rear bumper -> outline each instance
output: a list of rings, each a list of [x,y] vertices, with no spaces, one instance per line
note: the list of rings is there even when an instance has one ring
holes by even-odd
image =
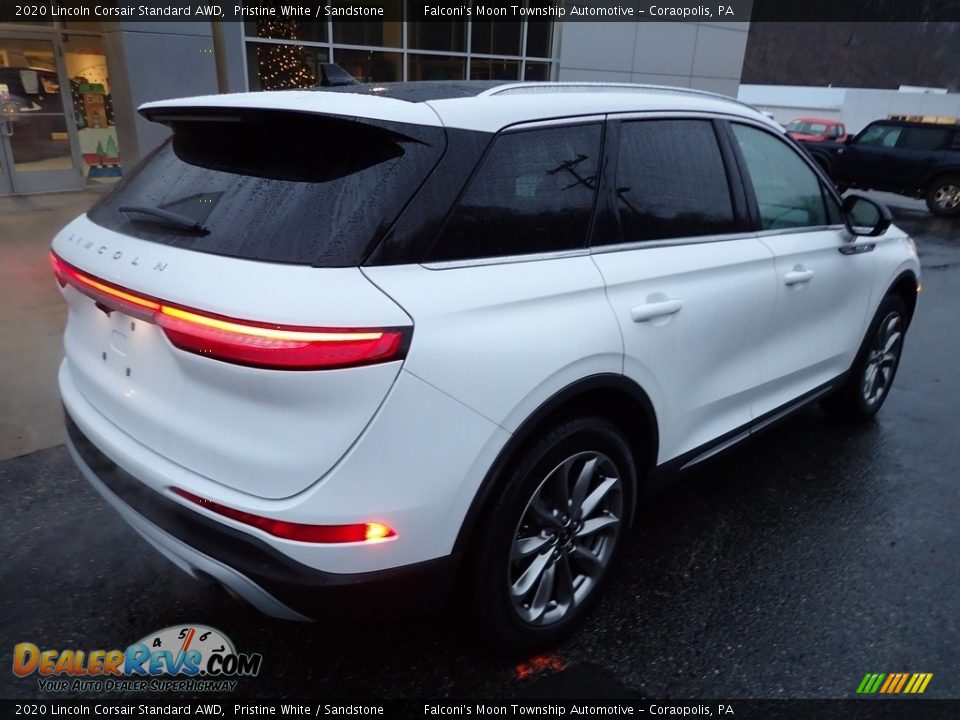
[[[403,613],[435,610],[445,602],[455,581],[459,556],[450,555],[410,565],[369,572],[344,574],[324,572],[300,563],[253,536],[217,522],[155,491],[123,469],[93,444],[66,412],[67,445],[74,460],[86,478],[132,527],[170,560],[195,577],[210,576],[269,616],[292,620],[308,620],[333,613],[355,615],[382,614],[388,610]]]

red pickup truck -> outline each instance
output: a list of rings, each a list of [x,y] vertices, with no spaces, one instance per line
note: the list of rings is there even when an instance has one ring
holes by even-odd
[[[847,136],[845,126],[839,120],[802,117],[793,120],[785,126],[788,135],[797,141],[816,142],[844,142]]]

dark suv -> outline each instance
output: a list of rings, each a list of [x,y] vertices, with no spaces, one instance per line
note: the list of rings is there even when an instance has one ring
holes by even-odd
[[[932,213],[944,216],[960,215],[960,124],[946,125],[904,121],[883,120],[873,122],[843,143],[830,142],[800,143],[831,177],[841,191],[848,187],[881,190],[924,199]]]

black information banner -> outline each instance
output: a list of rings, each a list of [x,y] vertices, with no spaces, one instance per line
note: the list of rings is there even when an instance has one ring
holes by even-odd
[[[960,21],[960,0],[804,0],[800,3],[776,0],[581,0],[444,0],[245,0],[1,0],[0,5],[0,23],[46,24],[52,21],[91,22],[118,21],[239,21],[271,18],[306,21],[432,21],[469,20],[646,21],[742,22],[813,21],[835,22]]]
[[[878,718],[952,720],[960,716],[960,700],[897,699],[893,700],[623,700],[419,700],[368,701],[364,700],[313,700],[249,701],[203,698],[195,701],[131,700],[0,700],[0,716],[5,718],[24,717],[184,717],[215,718],[304,717],[339,718],[593,718],[727,718],[741,720],[872,720]]]

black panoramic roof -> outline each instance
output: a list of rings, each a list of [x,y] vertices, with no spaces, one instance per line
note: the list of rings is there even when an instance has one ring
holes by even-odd
[[[450,80],[448,81],[419,81],[375,83],[335,86],[319,86],[313,89],[317,91],[353,93],[386,97],[411,102],[416,102],[477,96],[485,91],[508,83],[507,81],[476,80],[478,81]]]

